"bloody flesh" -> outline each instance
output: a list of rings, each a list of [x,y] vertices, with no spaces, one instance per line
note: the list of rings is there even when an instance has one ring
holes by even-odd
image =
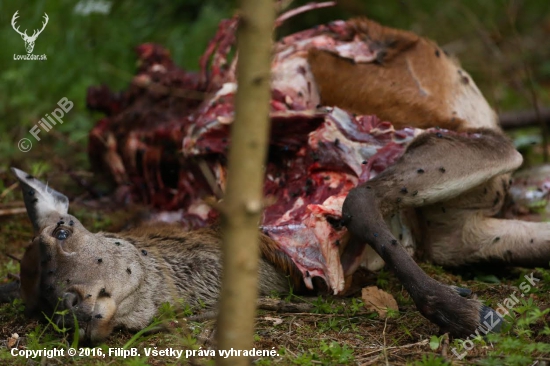
[[[400,157],[409,142],[422,131],[415,129],[394,130],[390,122],[380,120],[374,116],[356,116],[337,108],[319,106],[319,94],[306,60],[307,50],[312,47],[321,48],[357,62],[370,62],[376,59],[376,51],[363,41],[346,22],[339,21],[282,38],[274,47],[271,117],[272,124],[268,158],[265,169],[264,193],[270,205],[266,207],[261,224],[261,230],[275,240],[293,260],[302,272],[306,286],[312,287],[312,277],[319,276],[337,293],[344,288],[344,273],[339,258],[339,246],[345,238],[346,230],[340,223],[341,206],[349,190],[375,176]],[[236,18],[220,22],[219,29],[200,61],[201,69],[199,73],[188,72],[175,66],[168,51],[157,45],[145,44],[136,48],[140,67],[128,90],[114,94],[105,86],[88,89],[88,108],[103,111],[106,115],[90,133],[89,154],[95,169],[108,171],[118,185],[118,196],[121,200],[145,202],[161,212],[177,212],[167,216],[192,229],[212,223],[219,215],[204,199],[224,190],[230,126],[234,118],[233,100],[237,89],[235,82],[235,57],[230,61],[229,54],[234,49]]]

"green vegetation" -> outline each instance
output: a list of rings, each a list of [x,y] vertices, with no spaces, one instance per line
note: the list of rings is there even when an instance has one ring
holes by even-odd
[[[36,0],[23,3],[7,2],[0,3],[0,36],[3,40],[3,47],[0,52],[1,66],[0,74],[0,155],[4,158],[0,163],[0,168],[6,168],[12,160],[20,161],[29,157],[17,149],[17,140],[29,136],[28,130],[42,117],[53,110],[60,99],[65,97],[74,102],[74,107],[64,118],[64,123],[49,134],[43,133],[33,150],[44,150],[47,144],[58,157],[71,153],[75,163],[87,166],[85,151],[88,134],[99,115],[89,113],[86,109],[86,91],[89,86],[105,84],[115,90],[123,89],[128,85],[134,73],[136,62],[134,47],[145,42],[153,42],[161,44],[170,50],[176,63],[184,68],[198,69],[198,60],[215,31],[220,20],[232,14],[231,3],[223,0],[187,1],[182,3],[155,1],[114,1],[109,14],[94,13],[83,15],[74,13],[76,2],[67,0],[53,1]],[[19,10],[18,25],[30,35],[33,29],[40,29],[45,11],[49,17],[49,22],[36,41],[33,53],[37,55],[46,54],[48,61],[28,61],[14,60],[14,54],[26,54],[23,41],[10,25],[12,15]]]

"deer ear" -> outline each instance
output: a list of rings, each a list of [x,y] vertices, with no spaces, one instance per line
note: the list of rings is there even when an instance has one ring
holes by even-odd
[[[25,204],[29,218],[34,227],[35,231],[39,231],[42,226],[46,223],[48,216],[53,213],[57,213],[64,215],[68,213],[69,200],[66,196],[54,190],[39,180],[28,174],[12,166],[11,170],[19,180],[22,190]]]

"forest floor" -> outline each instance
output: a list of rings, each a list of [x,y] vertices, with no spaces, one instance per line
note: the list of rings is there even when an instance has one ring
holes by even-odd
[[[268,300],[281,302],[283,311],[258,310],[253,346],[258,350],[277,352],[275,356],[253,358],[256,365],[459,365],[468,364],[491,365],[543,365],[550,360],[550,270],[495,267],[447,269],[422,262],[421,267],[438,281],[471,289],[486,304],[495,308],[516,297],[519,301],[513,305],[512,315],[501,334],[449,340],[447,336],[438,334],[438,328],[420,315],[409,296],[393,274],[384,270],[376,275],[368,275],[363,278],[363,284],[377,286],[393,295],[399,306],[399,311],[390,312],[385,320],[366,310],[359,292],[347,298],[328,296],[305,298],[293,294],[285,296],[275,294]],[[0,363],[7,365],[104,365],[158,365],[173,364],[205,365],[214,364],[209,352],[215,345],[215,316],[207,309],[186,319],[189,314],[178,314],[168,305],[163,307],[150,328],[163,325],[164,331],[133,334],[124,330],[117,331],[95,349],[80,348],[83,355],[29,359],[11,356],[11,347],[30,350],[79,348],[73,341],[73,331],[54,327],[51,323],[25,319],[23,303],[19,300],[0,306]],[[91,231],[117,231],[139,218],[146,208],[135,207],[120,209],[113,208],[108,202],[96,202],[77,197],[71,204],[71,211]],[[25,213],[0,217],[1,236],[0,251],[21,258],[32,237],[32,228]],[[6,188],[2,191],[5,206],[21,207],[19,188],[13,185],[14,179],[3,173],[0,178]],[[18,262],[6,256],[0,256],[0,277],[7,278],[8,273],[18,274]],[[74,182],[51,175],[50,184],[61,190],[79,191]],[[162,350],[167,348],[183,351],[182,358],[145,355],[145,349]],[[124,358],[119,354],[109,356],[109,348],[135,349],[141,356]],[[540,281],[529,291],[524,293],[517,287],[530,274]],[[285,305],[301,302],[301,312],[284,312]],[[34,174],[40,175],[40,167],[35,167]]]

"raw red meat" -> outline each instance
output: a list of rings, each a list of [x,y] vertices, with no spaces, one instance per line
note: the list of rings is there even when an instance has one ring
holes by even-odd
[[[380,121],[376,116],[354,116],[342,109],[319,106],[319,94],[306,59],[307,50],[312,47],[321,48],[358,62],[371,62],[377,58],[376,48],[360,38],[348,22],[338,21],[286,37],[276,43],[274,49],[271,113],[272,126],[264,189],[266,200],[274,203],[266,207],[260,229],[276,241],[302,271],[307,286],[312,287],[312,277],[319,276],[337,293],[344,288],[344,272],[339,259],[339,243],[345,239],[346,229],[340,224],[341,206],[350,189],[378,174],[400,157],[407,145],[422,130],[414,129],[395,130],[389,121]],[[216,219],[218,213],[205,202],[205,198],[224,190],[230,126],[234,119],[233,100],[236,91],[235,60],[228,57],[234,46],[237,18],[220,22],[219,29],[200,61],[201,70],[198,74],[180,69],[172,62],[168,51],[157,45],[145,44],[138,47],[139,70],[128,89],[121,93],[111,93],[106,86],[89,89],[87,102],[90,108],[103,111],[106,115],[90,133],[89,155],[97,170],[107,169],[119,186],[119,196],[126,200],[145,202],[161,212],[177,211],[177,214],[157,216],[176,218],[189,228],[204,226]]]

